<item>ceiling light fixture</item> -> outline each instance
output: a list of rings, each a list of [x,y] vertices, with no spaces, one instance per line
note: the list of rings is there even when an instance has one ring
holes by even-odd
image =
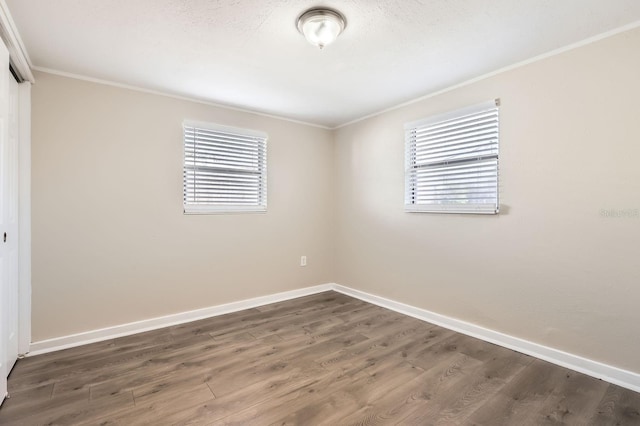
[[[346,27],[346,20],[342,14],[335,10],[327,8],[312,8],[303,13],[297,20],[297,29],[304,35],[308,42],[322,49],[327,45],[333,42]]]

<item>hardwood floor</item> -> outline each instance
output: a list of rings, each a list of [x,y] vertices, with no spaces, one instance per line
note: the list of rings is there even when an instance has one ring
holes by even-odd
[[[640,425],[640,395],[623,388],[339,294],[329,292],[163,329],[20,360],[9,378],[10,397],[0,409],[0,425],[90,424],[95,425],[172,425],[176,424],[249,425],[384,425],[391,424],[414,425]]]

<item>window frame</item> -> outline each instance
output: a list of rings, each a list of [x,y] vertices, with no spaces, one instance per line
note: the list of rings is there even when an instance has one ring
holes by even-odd
[[[498,214],[500,204],[499,195],[499,150],[500,142],[499,121],[500,99],[489,101],[441,114],[434,115],[426,118],[405,124],[405,212],[469,214]],[[448,122],[455,122],[476,114],[490,114],[495,110],[495,153],[488,154],[480,157],[471,153],[463,154],[457,153],[455,160],[440,159],[436,161],[417,161],[417,132],[425,132],[441,126],[446,127]],[[443,203],[437,203],[436,195],[422,193],[423,196],[432,196],[434,202],[425,202],[421,203],[417,201],[419,191],[433,192],[438,190],[433,186],[427,189],[425,184],[418,190],[418,173],[432,171],[433,175],[443,176],[447,173],[454,173],[464,167],[469,170],[474,167],[477,174],[481,173],[483,163],[487,173],[495,173],[495,203],[454,202],[450,199],[442,198]],[[438,189],[450,195],[452,189],[450,181],[442,180]],[[436,146],[430,151],[423,147],[420,155],[430,155],[437,157],[436,153],[442,150],[442,146]]]
[[[182,123],[183,161],[183,211],[184,215],[197,214],[226,214],[249,213],[267,213],[267,156],[268,136],[266,132],[223,125],[215,123],[190,120],[186,120]],[[188,180],[187,176],[189,169],[187,162],[187,150],[188,146],[187,133],[188,128],[222,134],[235,135],[242,138],[254,139],[258,148],[256,159],[258,169],[256,173],[245,172],[249,175],[257,175],[259,179],[257,194],[258,198],[258,204],[212,203],[187,203],[187,188]],[[199,168],[214,171],[225,171],[226,167],[204,166]],[[193,184],[198,181],[194,177]]]

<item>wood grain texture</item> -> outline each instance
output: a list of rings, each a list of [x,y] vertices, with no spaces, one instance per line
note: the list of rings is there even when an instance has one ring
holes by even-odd
[[[581,374],[333,292],[328,292],[230,314],[20,360],[9,378],[10,397],[0,409],[0,425],[73,425],[77,424],[116,425],[352,425],[640,425],[640,394]]]

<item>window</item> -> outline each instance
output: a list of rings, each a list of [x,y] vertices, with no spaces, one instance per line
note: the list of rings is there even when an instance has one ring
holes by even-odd
[[[184,134],[183,204],[185,213],[212,213],[266,211],[267,201],[267,173],[266,150],[267,134],[245,129],[240,129],[207,123],[184,122]]]
[[[498,188],[499,101],[499,99],[460,110],[436,116],[405,125],[405,210],[411,212],[470,213],[497,214],[499,209]]]

